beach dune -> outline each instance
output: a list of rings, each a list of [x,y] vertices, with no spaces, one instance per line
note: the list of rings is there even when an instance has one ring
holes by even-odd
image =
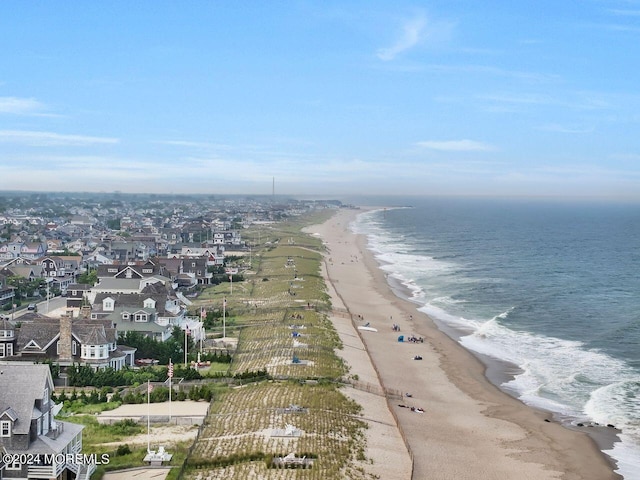
[[[415,305],[394,295],[375,259],[366,248],[366,239],[351,232],[348,227],[359,210],[341,210],[326,222],[306,229],[322,237],[327,247],[324,270],[332,297],[348,314],[332,317],[343,339],[353,339],[344,347],[345,352],[361,338],[368,356],[344,353],[347,362],[363,363],[372,362],[377,372],[368,369],[368,380],[381,383],[383,387],[403,393],[401,397],[395,397],[386,405],[378,404],[369,412],[380,412],[391,408],[407,444],[394,438],[379,449],[380,435],[369,432],[370,454],[374,465],[390,461],[388,456],[410,464],[409,469],[397,468],[397,475],[385,475],[384,478],[497,480],[528,479],[534,480],[555,479],[609,480],[621,478],[614,471],[610,460],[585,433],[571,430],[552,420],[550,414],[530,408],[501,391],[487,380],[483,363],[438,329],[427,316],[417,311]],[[422,337],[424,342],[398,342],[398,335]],[[366,324],[378,331],[357,330],[354,326]],[[344,325],[345,321],[353,323],[349,331]],[[388,423],[390,416],[384,416],[383,423]],[[402,449],[411,453],[403,457]],[[392,329],[394,323],[401,331]]]

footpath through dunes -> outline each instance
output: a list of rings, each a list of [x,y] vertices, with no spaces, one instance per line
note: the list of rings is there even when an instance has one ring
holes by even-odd
[[[252,246],[250,274],[240,284],[224,284],[213,287],[204,296],[211,305],[220,304],[224,296],[231,321],[227,333],[239,336],[230,370],[232,374],[266,371],[269,379],[230,389],[215,398],[181,472],[182,478],[193,479],[337,479],[410,478],[410,460],[367,355],[350,320],[340,314],[332,315],[333,297],[329,295],[322,273],[323,246],[320,240],[301,231],[305,218],[296,222],[271,225],[267,231],[247,231],[244,238],[268,239],[263,245]],[[307,220],[307,224],[318,222],[318,217]]]

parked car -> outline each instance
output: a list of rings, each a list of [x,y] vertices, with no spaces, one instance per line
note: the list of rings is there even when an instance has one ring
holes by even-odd
[[[32,303],[28,305],[27,310],[33,311],[37,311],[37,305]]]

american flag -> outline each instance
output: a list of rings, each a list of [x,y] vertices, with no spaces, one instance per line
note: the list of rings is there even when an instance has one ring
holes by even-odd
[[[202,319],[206,318],[206,309],[203,307],[201,307],[201,311],[200,313],[201,319]]]
[[[149,380],[148,383],[148,393],[151,393],[153,389],[153,387],[150,382]]]
[[[169,360],[168,371],[168,378],[172,378],[173,376],[173,365],[171,360]]]

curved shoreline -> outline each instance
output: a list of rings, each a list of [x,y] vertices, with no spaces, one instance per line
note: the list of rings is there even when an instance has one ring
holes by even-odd
[[[314,230],[321,235],[328,247],[327,276],[351,312],[379,330],[361,335],[386,388],[413,393],[404,404],[425,408],[425,415],[419,415],[407,408],[394,407],[394,412],[414,455],[414,478],[499,479],[526,478],[537,479],[619,479],[610,460],[586,433],[571,430],[550,419],[550,413],[533,409],[502,391],[487,379],[485,366],[478,358],[440,330],[428,316],[418,311],[414,303],[394,293],[372,252],[368,250],[365,237],[349,231],[349,225],[360,211],[339,212]],[[411,333],[425,338],[424,344],[397,343],[397,333],[391,330],[392,323],[398,324],[403,334]],[[413,354],[421,354],[423,362],[413,361]]]
[[[523,403],[517,396],[517,392],[512,392],[500,386],[510,381],[523,371],[517,364],[465,349],[470,353],[480,362],[484,369],[484,375],[488,381],[502,392]],[[617,462],[605,452],[613,449],[615,443],[620,441],[618,435],[621,431],[613,427],[609,427],[582,421],[587,429],[582,432],[587,434],[595,442],[602,454],[615,470]],[[417,310],[421,305],[411,299],[410,290],[400,282],[385,276],[385,280],[395,296],[415,306]],[[582,428],[575,426],[576,418],[565,417],[555,412],[524,403],[528,407],[549,415],[556,421],[566,428],[580,432]],[[440,330],[456,342],[470,331],[461,331],[443,322],[431,318],[428,314],[423,314]],[[382,265],[368,249],[379,269]],[[364,248],[367,248],[365,238]]]

